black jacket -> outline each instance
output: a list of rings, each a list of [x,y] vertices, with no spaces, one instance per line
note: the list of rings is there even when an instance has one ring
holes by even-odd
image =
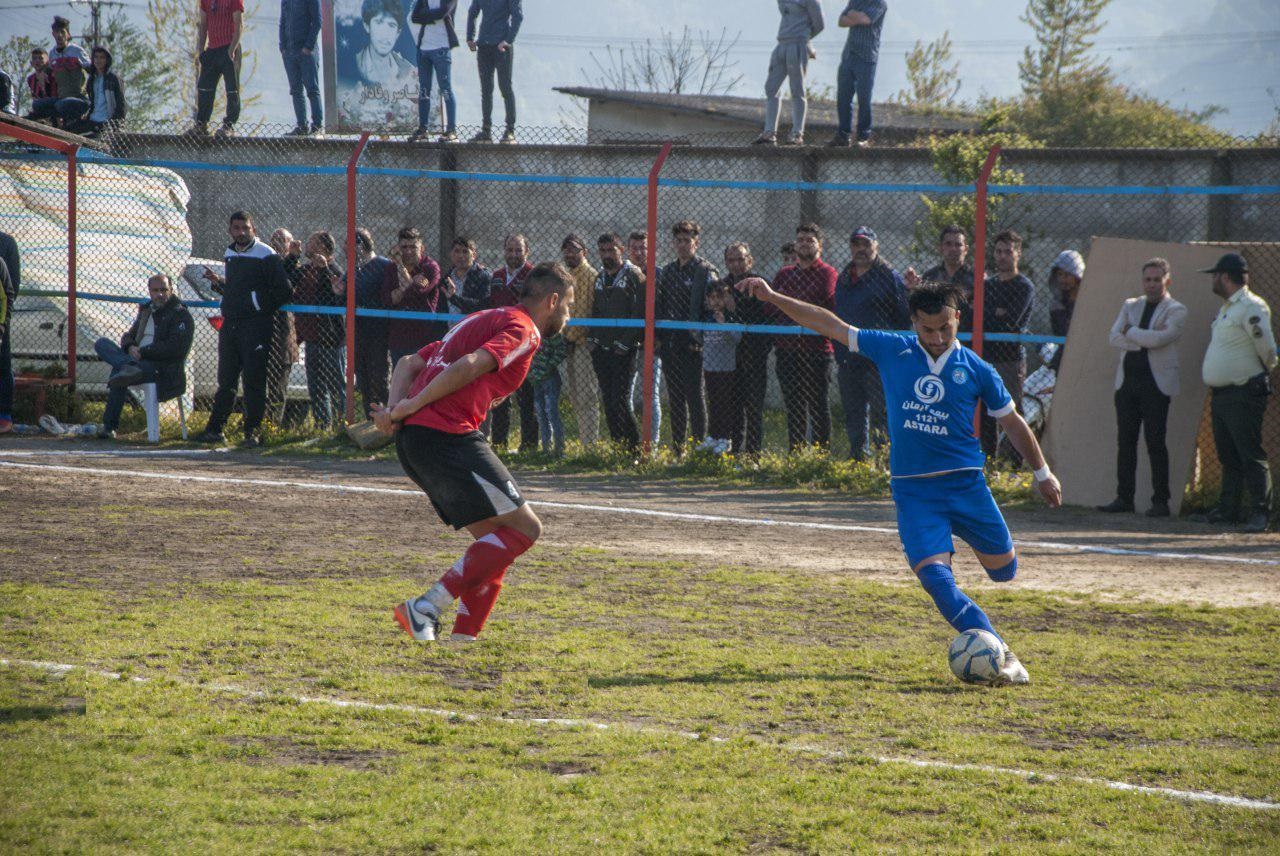
[[[612,275],[601,268],[595,281],[591,317],[596,318],[626,319],[643,318],[645,295],[643,284],[643,276],[635,266],[627,261],[620,270]],[[623,354],[639,347],[644,330],[632,327],[593,327],[588,328],[587,341],[608,352]]]
[[[454,18],[457,4],[457,0],[443,0],[440,9],[429,9],[427,0],[416,0],[411,13],[411,21],[419,26],[416,43],[420,49],[425,26],[443,20],[451,49],[459,46],[459,41],[455,31]]]
[[[107,56],[106,67],[102,75],[104,96],[107,100],[108,114],[107,122],[114,123],[123,122],[127,115],[127,104],[123,85],[118,75],[112,71],[113,57],[108,49],[100,48]],[[95,68],[90,72],[86,86],[90,108],[84,115],[84,120],[88,122],[96,107],[97,72]]]
[[[670,262],[658,273],[655,320],[691,321],[702,321],[707,285],[719,280],[719,272],[710,262],[700,257],[695,257],[684,267],[677,261]],[[659,329],[656,334],[664,349],[679,350],[699,350],[701,341],[697,331],[665,329]]]
[[[20,292],[21,282],[20,257],[16,241],[12,236],[4,232],[0,232],[0,257],[6,264],[12,284],[14,297]]]
[[[222,295],[220,307],[223,317],[231,321],[272,315],[291,298],[292,292],[281,259],[269,245],[257,239],[244,253],[236,251],[234,245],[228,247],[224,255],[225,267],[225,280],[214,289]]]
[[[153,310],[150,301],[140,305],[134,323],[120,340],[120,347],[126,351],[138,343],[149,319],[154,321],[153,341],[140,349],[142,359],[155,363],[158,369],[157,390],[159,400],[167,400],[183,393],[186,388],[185,364],[193,342],[194,322],[190,313],[177,296],[173,295],[161,308]]]

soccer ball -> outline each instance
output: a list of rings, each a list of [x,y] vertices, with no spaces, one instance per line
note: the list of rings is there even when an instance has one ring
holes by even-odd
[[[998,676],[1005,660],[1004,647],[1000,640],[990,632],[978,629],[971,629],[963,632],[951,642],[948,655],[951,670],[960,680],[970,683],[985,683],[993,680]]]

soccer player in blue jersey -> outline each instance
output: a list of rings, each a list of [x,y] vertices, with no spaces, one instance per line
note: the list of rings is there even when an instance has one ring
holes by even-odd
[[[891,481],[900,537],[908,562],[944,617],[958,632],[979,628],[999,637],[983,610],[957,587],[952,571],[953,533],[969,544],[990,578],[998,582],[1012,581],[1018,565],[1010,532],[987,486],[983,472],[985,458],[973,431],[975,408],[981,400],[1024,460],[1033,468],[1038,491],[1051,508],[1061,505],[1061,487],[1046,463],[1035,436],[1019,414],[995,369],[956,340],[963,298],[956,285],[927,283],[911,291],[908,303],[916,337],[851,327],[828,310],[778,294],[761,278],[747,278],[736,288],[776,307],[798,323],[872,360],[879,370],[888,412]],[[1028,672],[1005,643],[1005,663],[996,684],[1029,684]]]

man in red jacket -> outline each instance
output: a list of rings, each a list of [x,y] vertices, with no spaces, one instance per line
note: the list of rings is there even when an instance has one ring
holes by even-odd
[[[427,494],[443,523],[466,530],[476,539],[463,556],[424,594],[401,603],[394,610],[396,621],[414,640],[433,641],[438,637],[440,613],[456,600],[461,599],[451,637],[457,641],[475,641],[496,601],[507,569],[541,535],[541,523],[521,496],[515,482],[479,431],[493,401],[506,398],[523,384],[542,339],[564,330],[574,301],[572,276],[558,263],[542,263],[528,274],[519,304],[472,313],[452,328],[443,340],[430,344],[398,363],[391,383],[390,407],[375,405],[372,412],[378,428],[388,434],[397,432],[397,454],[407,474]]]
[[[777,364],[776,369],[786,408],[789,447],[792,451],[807,441],[825,447],[830,445],[831,423],[828,392],[833,350],[830,342],[822,337],[801,334],[778,336],[775,343]],[[774,280],[772,288],[781,294],[833,311],[838,270],[821,260],[823,234],[820,226],[806,222],[797,228],[795,242],[796,264],[782,268]],[[794,323],[779,311],[770,306],[769,311],[781,325]]]

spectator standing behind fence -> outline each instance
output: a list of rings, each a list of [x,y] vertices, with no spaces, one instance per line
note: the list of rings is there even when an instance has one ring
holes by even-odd
[[[342,315],[301,312],[296,317],[297,337],[306,349],[304,362],[312,416],[316,427],[327,430],[340,420],[345,410],[345,323]],[[346,285],[345,276],[333,261],[337,243],[328,231],[318,231],[308,237],[305,247],[305,257],[299,262],[293,300],[298,306],[336,307],[345,306]]]
[[[1018,271],[1023,239],[1015,232],[1007,230],[997,234],[994,243],[994,257],[996,272],[984,279],[983,326],[984,333],[1025,335],[1032,309],[1034,287],[1031,281]],[[1019,415],[1023,412],[1023,389],[1026,377],[1026,362],[1024,345],[1020,342],[985,341],[982,356],[995,367],[1011,396]],[[988,456],[995,455],[997,443],[997,420],[984,412],[981,421],[981,440],[984,451]]]
[[[287,425],[286,412],[287,390],[292,368],[300,359],[300,350],[296,332],[295,319],[292,312],[279,311],[274,314],[272,335],[267,367],[266,402],[266,413],[279,426]],[[302,243],[294,238],[289,229],[279,228],[272,233],[269,242],[281,259],[291,294],[296,282],[297,267],[302,255]]]
[[[242,34],[243,0],[199,0],[199,18],[196,37],[197,66],[198,70],[196,119],[187,136],[206,136],[213,109],[218,79],[222,78],[226,99],[226,111],[222,124],[214,135],[220,137],[232,136],[241,108],[239,86],[240,41]]]
[[[111,368],[108,384],[108,394],[101,425],[97,434],[98,440],[115,438],[121,413],[131,386],[155,383],[157,400],[164,401],[184,394],[186,390],[185,363],[194,339],[194,322],[188,310],[173,291],[169,277],[159,273],[148,280],[149,301],[138,306],[135,319],[118,344],[107,338],[97,339],[94,350]]]
[[[285,136],[303,136],[323,133],[323,109],[318,82],[318,56],[316,52],[317,40],[321,27],[320,0],[281,0],[280,16],[278,32],[280,50],[295,115],[295,127]],[[309,100],[311,111],[310,125],[307,119],[307,104]]]
[[[92,67],[87,86],[89,101],[88,111],[83,118],[69,124],[71,131],[95,138],[104,128],[118,128],[127,116],[127,104],[124,87],[118,75],[112,70],[113,56],[107,48],[98,45],[91,51]]]
[[[11,343],[11,329],[13,306],[20,290],[21,282],[20,256],[15,239],[7,233],[0,231],[0,293],[0,305],[3,309],[3,318],[0,322],[0,434],[12,431],[12,412],[15,383],[12,368]]]
[[[1098,506],[1098,510],[1113,513],[1134,511],[1136,487],[1137,449],[1139,430],[1145,435],[1150,464],[1153,495],[1147,517],[1168,517],[1170,513],[1169,457],[1165,439],[1168,412],[1172,396],[1179,392],[1177,344],[1184,328],[1187,312],[1185,306],[1169,295],[1170,273],[1169,263],[1164,258],[1151,258],[1141,270],[1143,296],[1125,300],[1110,332],[1110,343],[1122,352],[1116,374],[1114,399],[1117,423],[1117,496],[1110,504]]]
[[[667,389],[667,404],[673,446],[677,455],[683,454],[685,440],[690,436],[700,440],[706,433],[706,409],[703,393],[701,336],[698,331],[668,329],[656,331],[664,356],[663,372]],[[703,317],[707,289],[719,280],[719,271],[708,261],[698,255],[700,224],[690,220],[682,220],[673,225],[672,230],[677,258],[665,266],[658,277],[655,316],[657,320],[697,322]]]
[[[782,244],[780,250],[780,268],[797,264],[797,259],[794,241],[787,241]]]
[[[17,95],[12,78],[4,71],[0,69],[0,113],[16,115],[17,111]]]
[[[500,140],[504,144],[515,143],[516,103],[513,88],[514,41],[523,20],[522,0],[472,0],[468,13],[467,30],[467,44],[471,51],[476,52],[481,90],[482,128],[470,142],[492,142],[492,127],[493,89],[495,72],[505,108],[505,130]],[[476,28],[477,17],[480,21],[478,35]]]
[[[828,145],[832,147],[847,147],[853,138],[859,147],[868,145],[873,128],[872,95],[877,66],[880,41],[887,5],[883,0],[849,0],[838,21],[838,26],[849,29],[838,72],[837,83],[837,101],[838,129]],[[855,131],[852,106],[855,95],[857,99],[857,118]]]
[[[48,68],[53,80],[53,94],[48,97],[34,99],[31,111],[27,118],[36,120],[50,118],[58,121],[71,122],[81,117],[88,108],[88,98],[86,88],[88,70],[91,65],[89,55],[79,46],[71,42],[70,23],[66,18],[55,16],[52,26],[52,35],[56,48],[48,54]]]
[[[454,23],[457,0],[416,0],[411,15],[411,22],[419,25],[416,43],[417,50],[418,94],[418,128],[407,140],[412,143],[427,140],[431,116],[430,99],[432,77],[434,73],[446,115],[446,127],[437,142],[443,143],[456,142],[456,102],[451,82],[452,50],[459,45]]]
[[[639,429],[630,402],[630,391],[636,368],[642,332],[640,328],[592,326],[588,328],[585,342],[599,386],[606,424],[612,440],[634,450],[640,443]],[[628,260],[624,260],[622,240],[616,232],[599,236],[597,244],[601,267],[592,289],[591,317],[614,319],[644,318],[644,278],[639,268]]]
[[[963,295],[965,304],[960,313],[959,332],[972,332],[972,305],[974,297],[974,269],[967,260],[968,250],[967,237],[962,227],[952,224],[945,227],[940,234],[938,247],[941,263],[928,269],[921,275],[909,267],[903,274],[904,283],[910,291],[923,283],[953,284],[960,288]]]
[[[736,348],[733,391],[734,426],[730,438],[734,455],[754,455],[761,451],[763,439],[763,416],[767,385],[768,356],[772,349],[773,337],[767,334],[747,332],[743,335]],[[745,242],[735,242],[726,247],[724,256],[727,273],[723,281],[728,287],[729,306],[739,322],[748,325],[763,325],[772,323],[765,310],[766,305],[749,292],[738,292],[736,285],[749,277],[758,277],[749,245]]]
[[[383,282],[381,295],[384,305],[395,311],[433,313],[447,311],[447,303],[441,299],[445,293],[441,288],[441,271],[438,262],[424,251],[420,232],[414,227],[404,227],[398,234],[398,257],[391,259],[394,263],[387,271]],[[396,315],[391,318],[388,327],[388,345],[393,368],[403,357],[416,352],[429,343],[441,339],[448,328],[445,321],[410,319]]]
[[[741,331],[711,329],[703,333],[703,374],[707,393],[708,411],[708,433],[699,448],[720,455],[728,453],[732,447],[733,437],[740,422],[740,405],[736,398],[736,352],[743,335]],[[732,299],[726,281],[718,281],[708,286],[703,321],[718,324],[737,323],[731,311]]]
[[[851,326],[863,329],[902,331],[912,329],[906,287],[902,277],[879,256],[877,234],[867,226],[859,226],[850,236],[851,263],[839,274],[835,289],[835,314]],[[851,352],[845,344],[835,344],[837,377],[850,447],[850,460],[865,461],[869,443],[878,449],[884,444],[888,434],[884,394],[879,373],[874,363],[863,355]]]
[[[233,241],[224,254],[225,276],[221,277],[206,267],[204,277],[222,297],[220,307],[223,320],[219,329],[217,387],[212,410],[205,431],[196,438],[198,442],[223,443],[223,429],[235,403],[237,386],[242,382],[244,400],[243,447],[254,448],[261,445],[260,430],[265,410],[267,367],[275,312],[289,300],[291,292],[280,257],[271,247],[257,239],[251,215],[244,211],[235,211],[229,219],[229,233]]]
[[[1278,364],[1269,304],[1250,290],[1247,259],[1236,253],[1227,253],[1212,267],[1200,272],[1212,274],[1212,290],[1225,302],[1212,323],[1210,342],[1205,354],[1202,369],[1203,382],[1211,388],[1211,416],[1215,445],[1223,476],[1217,506],[1207,514],[1191,518],[1210,523],[1239,523],[1243,489],[1247,487],[1250,497],[1242,531],[1263,533],[1268,527],[1272,496],[1272,483],[1267,456],[1262,444],[1262,425],[1271,388],[1269,374]]]
[[[810,43],[824,28],[821,0],[777,0],[781,18],[777,38],[778,43],[771,54],[765,86],[766,104],[764,129],[754,144],[776,145],[778,123],[781,103],[780,92],[784,79],[790,80],[792,120],[792,130],[788,143],[794,145],[802,145],[807,109],[805,85],[808,61],[817,56]]]
[[[558,333],[552,337],[544,338],[530,368],[529,382],[532,386],[542,453],[553,453],[557,458],[564,455],[564,429],[559,407],[562,384],[559,366],[564,362],[567,352],[563,333]]]
[[[813,443],[823,447],[830,446],[831,422],[828,391],[833,347],[825,337],[802,335],[780,335],[775,339],[777,375],[786,408],[789,449],[793,451],[811,438]],[[820,226],[807,222],[797,228],[795,242],[797,264],[780,269],[771,288],[780,294],[833,311],[835,307],[835,288],[838,275],[836,269],[821,260],[823,234]],[[783,312],[770,305],[767,312],[775,324],[795,324]]]
[[[523,300],[525,283],[535,266],[527,260],[529,247],[527,238],[521,234],[512,234],[504,239],[504,254],[505,266],[495,271],[491,279],[489,304],[491,308],[519,305]],[[527,378],[514,393],[519,410],[521,437],[518,451],[534,451],[538,444],[538,428],[532,386]],[[490,410],[493,445],[499,449],[506,449],[509,437],[511,401],[509,397]]]
[[[651,408],[652,418],[650,442],[656,447],[659,442],[662,416],[661,398],[662,358],[655,341],[655,349],[652,361],[653,371]],[[629,233],[626,248],[627,258],[639,273],[642,289],[646,286],[647,256],[647,231],[635,230]],[[630,397],[637,420],[642,420],[644,386],[642,374],[643,370],[643,356],[637,356],[635,370],[631,384]]]
[[[567,326],[563,335],[566,342],[566,359],[562,362],[570,400],[577,419],[579,441],[586,447],[595,443],[599,440],[600,395],[589,352],[584,345],[590,329],[579,325]],[[575,303],[573,311],[580,317],[591,317],[595,283],[599,272],[585,259],[587,251],[584,240],[574,233],[563,238],[561,249],[563,262],[574,282]]]
[[[477,246],[473,240],[464,236],[458,236],[453,240],[450,253],[452,266],[442,285],[445,289],[450,308],[455,314],[468,314],[488,308],[493,275],[489,269],[477,262]]]
[[[1049,272],[1049,289],[1052,298],[1049,313],[1050,329],[1054,336],[1066,337],[1068,333],[1085,270],[1085,262],[1080,253],[1073,250],[1064,250],[1056,258]],[[1065,350],[1065,345],[1057,345],[1048,367],[1055,372],[1059,370]]]
[[[386,308],[382,298],[382,286],[393,264],[390,259],[376,254],[372,235],[367,229],[359,228],[356,232],[356,255],[355,304],[357,308],[354,365],[356,385],[366,411],[373,404],[386,402],[389,390],[388,332],[388,318],[361,315],[358,310],[382,310]]]

